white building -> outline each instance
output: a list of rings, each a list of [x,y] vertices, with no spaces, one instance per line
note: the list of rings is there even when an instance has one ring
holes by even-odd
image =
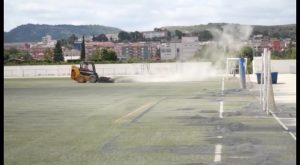
[[[166,37],[167,36],[167,32],[165,31],[144,31],[146,32],[142,32],[144,38],[146,39],[159,38]]]
[[[119,40],[118,33],[113,33],[115,34],[105,34],[109,41],[118,41]]]
[[[42,38],[42,42],[37,43],[37,44],[46,46],[47,47],[51,47],[51,48],[55,47],[55,45],[57,41],[56,40],[52,40],[52,39],[51,35],[47,35],[43,37]]]
[[[64,61],[75,60],[79,60],[80,58],[80,51],[76,49],[70,49],[72,50],[68,49],[66,49],[63,51],[64,57]]]
[[[172,60],[177,59],[179,58],[180,48],[181,43],[162,43],[160,46],[160,52],[161,60]]]
[[[49,35],[45,35],[47,36],[42,37],[42,43],[47,44],[51,42],[52,41],[52,37]]]
[[[198,37],[182,37],[179,53],[179,60],[183,60],[184,61],[193,58],[198,49],[201,49],[203,44],[202,44],[198,41]]]
[[[199,42],[198,39],[198,37],[182,37],[181,42],[184,43],[194,43]]]
[[[160,46],[160,50],[161,60],[169,60],[176,59],[181,61],[185,61],[190,59],[194,57],[195,53],[205,45],[210,44],[210,42],[200,42],[198,41],[198,37],[182,37],[181,42],[162,43]]]

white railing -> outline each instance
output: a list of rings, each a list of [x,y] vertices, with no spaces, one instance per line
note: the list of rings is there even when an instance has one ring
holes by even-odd
[[[188,73],[192,71],[200,73],[207,70],[207,68],[211,66],[211,63],[207,62],[200,63],[151,63],[146,64],[142,63],[128,64],[95,64],[96,70],[99,76],[121,76],[132,75],[153,74],[170,74],[182,72],[186,72]],[[19,78],[40,77],[69,77],[71,70],[71,65],[43,65],[39,66],[4,66],[4,78]]]

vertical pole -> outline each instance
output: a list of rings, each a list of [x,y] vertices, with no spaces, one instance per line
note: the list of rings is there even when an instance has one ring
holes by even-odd
[[[264,97],[264,111],[267,111],[267,101],[266,103],[267,99],[267,83],[268,85],[267,80],[267,69],[268,65],[267,60],[267,50],[265,47],[264,52],[264,75],[263,73],[264,79],[264,85],[263,83],[264,91],[263,89]]]
[[[246,84],[245,71],[245,64],[244,63],[245,61],[243,57],[241,57],[240,60],[240,66],[239,64],[240,70],[239,68],[240,72],[239,71],[240,75],[240,80],[241,88],[245,89],[246,88]]]
[[[263,90],[262,85],[262,78],[263,64],[263,55],[261,55],[260,62],[261,60],[261,64],[260,73],[259,71],[260,77],[259,76],[260,80],[260,103],[262,106],[262,99],[263,97],[262,88]]]
[[[269,116],[270,110],[270,90],[272,81],[271,80],[270,65],[270,51],[268,51],[267,54],[267,60],[268,64],[267,71],[267,77],[268,75],[267,80],[267,113]]]

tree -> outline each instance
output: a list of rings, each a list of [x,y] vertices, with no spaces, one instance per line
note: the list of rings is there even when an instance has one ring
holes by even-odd
[[[296,48],[292,48],[292,53],[291,51],[290,58],[292,59],[296,59]]]
[[[68,41],[65,39],[61,39],[60,42],[61,46],[68,47]]]
[[[206,30],[199,32],[198,36],[198,40],[201,41],[206,41],[214,39],[213,38],[213,36],[210,31]]]
[[[92,60],[95,61],[117,61],[117,56],[115,51],[111,49],[105,48],[96,48],[96,50],[92,55]]]
[[[120,31],[122,32],[119,32],[118,37],[120,41],[130,41],[131,37],[129,33],[124,31]]]
[[[272,34],[271,37],[276,38],[280,38],[280,34],[277,32],[276,32]]]
[[[74,42],[79,38],[74,34],[72,34],[67,40],[67,41],[69,45],[74,45]]]
[[[8,61],[10,57],[10,55],[8,50],[4,49],[4,62]]]
[[[254,60],[253,59],[253,49],[252,48],[248,46],[244,46],[243,48],[242,46],[241,52],[242,56],[246,58],[250,61]]]
[[[21,52],[19,55],[19,57],[25,61],[29,61],[33,59],[31,55],[30,56],[29,52],[25,51],[26,52]]]
[[[101,52],[100,48],[97,47],[95,52],[93,52],[91,59],[91,60],[96,61],[97,61],[97,62],[102,60],[101,57]]]
[[[183,34],[184,33],[179,30],[175,30],[175,35],[178,36],[179,39],[181,39],[183,35]]]
[[[81,53],[80,58],[83,62],[86,58],[85,49],[85,44],[84,35],[82,40],[81,47]]]
[[[143,41],[144,37],[143,39],[143,34],[137,31],[133,32],[130,33],[130,38],[132,42]]]
[[[61,41],[58,40],[55,46],[54,50],[54,54],[53,61],[55,62],[59,62],[64,61],[63,53],[62,52]]]
[[[98,35],[98,36],[93,38],[93,41],[97,41],[104,42],[108,41],[108,39],[105,34],[102,34]]]
[[[171,33],[168,29],[167,32],[167,38],[166,36],[168,42],[169,41],[171,40]]]
[[[116,52],[111,49],[103,48],[102,48],[100,52],[101,52],[101,59],[104,61],[117,61],[117,57]]]
[[[53,62],[53,60],[54,54],[53,49],[47,48],[46,50],[45,48],[44,55],[44,60],[47,62]]]
[[[15,48],[11,48],[9,49],[5,49],[4,52],[4,61],[6,62],[10,60],[15,60],[28,61],[32,60],[32,56],[28,53],[30,52],[25,51],[21,51]]]
[[[247,70],[250,75],[252,72],[252,66],[253,54],[253,50],[252,48],[248,46],[244,46],[243,48],[242,46],[241,52],[242,56],[246,58],[247,58],[247,65],[246,63],[247,67]]]

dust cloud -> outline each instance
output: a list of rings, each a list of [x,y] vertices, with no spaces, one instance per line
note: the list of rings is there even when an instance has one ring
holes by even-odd
[[[176,63],[159,63],[161,64],[153,63],[142,64],[146,68],[143,73],[136,76],[130,76],[131,81],[140,82],[170,82],[193,81],[202,81],[212,77],[221,76],[224,72],[225,74],[226,60],[227,57],[239,57],[239,51],[247,42],[252,32],[253,28],[247,25],[228,24],[218,28],[210,29],[209,30],[213,36],[213,40],[208,44],[200,47],[200,48],[195,54],[194,58],[184,62],[177,61]]]

